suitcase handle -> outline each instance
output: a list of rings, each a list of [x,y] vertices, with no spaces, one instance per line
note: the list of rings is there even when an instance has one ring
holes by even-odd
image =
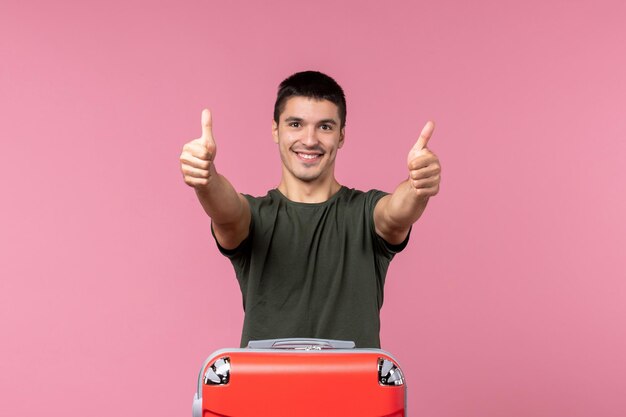
[[[284,338],[280,339],[272,339],[249,341],[247,347],[253,349],[284,349],[307,350],[338,349],[350,349],[355,348],[355,343],[352,341],[325,339],[305,338]]]

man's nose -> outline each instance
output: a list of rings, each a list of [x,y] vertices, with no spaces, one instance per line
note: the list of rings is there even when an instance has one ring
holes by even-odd
[[[301,140],[304,145],[310,147],[317,145],[318,141],[316,128],[314,126],[310,126],[303,132],[303,136]]]

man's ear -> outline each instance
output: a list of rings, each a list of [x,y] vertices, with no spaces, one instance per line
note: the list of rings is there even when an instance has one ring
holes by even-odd
[[[272,120],[272,131],[273,139],[275,143],[278,143],[278,125],[275,120]]]
[[[340,131],[340,138],[338,146],[338,150],[339,149],[343,146],[345,137],[345,125]]]

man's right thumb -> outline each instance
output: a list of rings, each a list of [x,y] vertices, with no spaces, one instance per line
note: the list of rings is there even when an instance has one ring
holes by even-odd
[[[204,144],[206,145],[215,144],[212,132],[212,117],[211,113],[209,109],[204,109],[202,112],[201,122],[202,124],[202,134],[201,138]]]

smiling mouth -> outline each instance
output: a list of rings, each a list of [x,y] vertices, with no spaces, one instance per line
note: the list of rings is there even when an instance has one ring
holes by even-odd
[[[298,158],[307,162],[311,162],[315,161],[319,159],[323,156],[323,154],[315,153],[305,153],[294,151],[294,152],[298,157]]]

